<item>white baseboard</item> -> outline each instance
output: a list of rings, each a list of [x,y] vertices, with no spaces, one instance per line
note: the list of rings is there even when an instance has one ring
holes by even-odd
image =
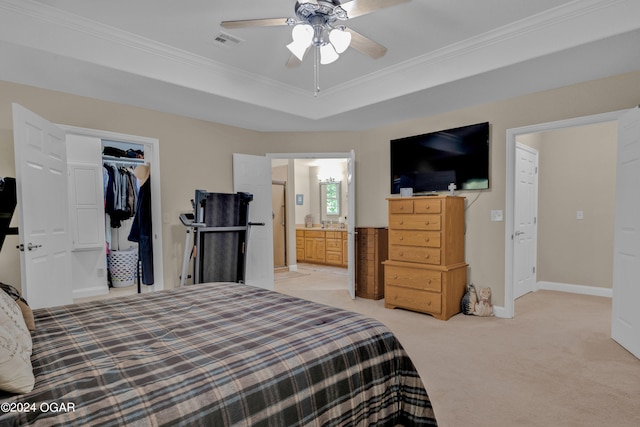
[[[495,306],[494,304],[493,308],[494,316],[498,318],[512,318],[512,316],[507,314],[507,312],[505,308],[501,306]]]
[[[96,287],[86,288],[79,290],[73,290],[72,295],[74,299],[81,298],[90,297],[109,294],[109,287],[97,286]]]
[[[603,297],[612,298],[612,288],[605,288],[590,286],[543,281],[541,281],[536,284],[536,290],[548,290],[579,294]],[[500,318],[512,318],[512,317],[503,306],[494,306],[494,316]]]
[[[612,288],[605,288],[590,286],[570,284],[554,282],[541,281],[537,283],[537,290],[550,290],[564,292],[587,295],[605,297],[612,298]]]

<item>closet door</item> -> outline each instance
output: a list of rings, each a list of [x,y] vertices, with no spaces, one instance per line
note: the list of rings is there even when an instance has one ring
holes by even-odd
[[[102,190],[102,165],[68,163],[69,173],[70,220],[72,235],[72,250],[81,250],[104,249],[105,245],[104,226],[104,214]]]
[[[68,213],[66,148],[64,131],[46,120],[17,104],[13,104],[14,149],[15,153],[18,205],[19,241],[22,248],[20,253],[21,265],[22,292],[31,307],[35,309],[72,303],[72,288]]]

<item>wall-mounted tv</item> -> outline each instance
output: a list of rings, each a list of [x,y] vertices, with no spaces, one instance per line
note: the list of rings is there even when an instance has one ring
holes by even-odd
[[[391,182],[391,194],[400,193],[400,188],[412,188],[414,194],[420,194],[443,191],[447,191],[450,183],[455,183],[458,190],[480,190],[489,188],[489,123],[485,122],[472,125],[398,139],[390,140]]]

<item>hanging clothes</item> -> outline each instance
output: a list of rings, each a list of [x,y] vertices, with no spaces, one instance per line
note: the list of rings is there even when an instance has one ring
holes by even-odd
[[[102,168],[107,172],[104,174],[105,184],[105,212],[109,215],[111,228],[120,228],[121,222],[134,216],[137,199],[137,192],[136,179],[131,168],[117,167],[113,164],[105,163]]]
[[[141,263],[142,271],[142,282],[146,285],[154,285],[154,279],[153,251],[152,224],[151,197],[149,174],[149,166],[145,165],[138,165],[134,171],[140,185],[134,218],[128,238],[129,241],[138,242],[139,259]]]

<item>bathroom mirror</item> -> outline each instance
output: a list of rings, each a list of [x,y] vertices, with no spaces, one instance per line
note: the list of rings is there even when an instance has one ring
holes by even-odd
[[[341,189],[341,181],[331,181],[329,182],[320,182],[320,217],[322,221],[333,221],[337,223],[341,215],[341,202],[342,198]]]

